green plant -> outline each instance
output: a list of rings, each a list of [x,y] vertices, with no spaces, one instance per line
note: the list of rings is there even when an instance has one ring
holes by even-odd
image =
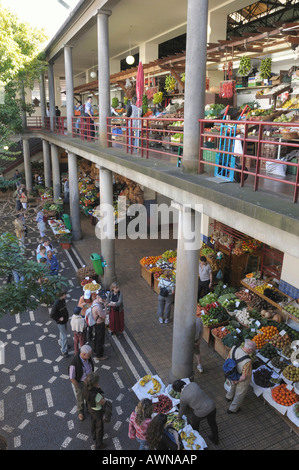
[[[146,113],[148,109],[148,99],[146,94],[144,94],[142,98],[142,109],[143,115],[146,114]]]
[[[173,76],[169,75],[167,75],[165,81],[165,90],[168,91],[173,91],[175,88],[176,80]]]

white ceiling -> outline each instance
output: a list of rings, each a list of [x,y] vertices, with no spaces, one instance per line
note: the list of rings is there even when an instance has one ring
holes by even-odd
[[[100,7],[113,11],[109,19],[109,49],[110,57],[119,60],[126,57],[130,43],[133,53],[138,52],[139,44],[145,42],[161,43],[186,32],[188,0],[83,0],[76,11],[72,13],[57,35],[51,40],[46,50],[48,59],[54,59],[54,75],[64,76],[64,65],[63,48],[66,43],[73,45],[73,67],[74,77],[80,75],[84,76],[85,70],[97,65],[97,31],[95,15]],[[254,2],[248,0],[209,0],[209,10],[232,12],[243,6]]]

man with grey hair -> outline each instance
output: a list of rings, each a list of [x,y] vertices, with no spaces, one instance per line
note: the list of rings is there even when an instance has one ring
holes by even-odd
[[[227,392],[226,397],[227,401],[231,401],[230,406],[227,411],[230,414],[236,413],[240,410],[240,406],[244,399],[251,381],[252,371],[252,363],[254,356],[256,348],[256,342],[246,339],[243,345],[239,347],[232,347],[229,353],[228,358],[232,358],[232,354],[234,353],[234,359],[239,361],[237,364],[237,370],[241,377],[236,381],[230,381],[230,390]]]
[[[80,350],[73,358],[70,364],[69,369],[69,377],[71,382],[75,389],[76,396],[77,402],[77,411],[79,420],[84,421],[84,398],[83,394],[84,390],[84,381],[88,375],[90,373],[94,371],[94,364],[92,358],[92,348],[88,345],[83,345]]]

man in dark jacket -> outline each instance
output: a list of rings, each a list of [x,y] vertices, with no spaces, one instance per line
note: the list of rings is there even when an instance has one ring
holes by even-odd
[[[55,321],[58,327],[60,336],[59,340],[60,348],[61,346],[61,351],[64,357],[68,357],[67,331],[67,324],[69,317],[68,311],[66,305],[66,292],[61,292],[58,299],[55,302],[52,308],[51,315],[50,313],[51,318]]]
[[[93,361],[91,357],[92,353],[92,348],[88,345],[84,344],[81,348],[80,352],[77,353],[73,358],[69,367],[69,374],[70,380],[75,389],[77,401],[77,411],[79,420],[84,420],[84,381],[89,374],[94,371],[94,365]]]

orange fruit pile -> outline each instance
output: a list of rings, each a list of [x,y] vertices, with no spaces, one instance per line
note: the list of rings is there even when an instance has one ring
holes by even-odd
[[[272,396],[273,400],[277,402],[279,404],[285,406],[290,406],[299,401],[299,396],[295,393],[293,389],[291,390],[287,389],[287,388],[286,384],[282,384],[272,389]]]
[[[263,335],[265,338],[267,340],[271,338],[279,333],[279,330],[274,326],[268,326],[264,327],[261,327],[259,331],[265,334]]]
[[[262,334],[256,334],[252,339],[256,344],[256,348],[259,349],[261,349],[266,343],[266,339],[264,335]]]

